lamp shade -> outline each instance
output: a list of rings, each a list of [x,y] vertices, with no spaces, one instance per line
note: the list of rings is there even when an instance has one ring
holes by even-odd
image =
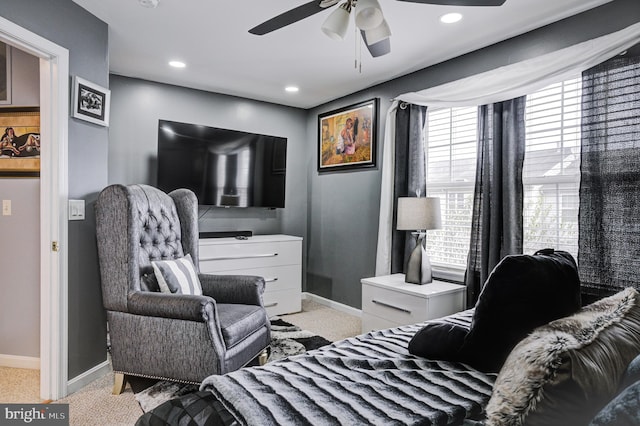
[[[397,230],[424,230],[437,229],[441,228],[441,220],[440,199],[437,197],[399,197],[397,211]]]
[[[358,0],[355,7],[356,12],[355,17],[355,21],[358,28],[366,31],[377,27],[381,24],[384,18],[381,8],[377,0]]]
[[[351,8],[349,1],[342,4],[329,15],[322,25],[321,30],[328,36],[336,40],[341,40],[345,37],[348,27]]]

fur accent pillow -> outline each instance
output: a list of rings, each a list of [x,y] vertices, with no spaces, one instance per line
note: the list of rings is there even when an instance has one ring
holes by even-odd
[[[165,293],[176,293],[194,295],[202,295],[202,288],[198,277],[190,253],[185,256],[174,260],[157,261],[153,261],[152,265],[161,291]]]
[[[509,354],[516,344],[536,328],[554,320],[573,314],[581,308],[580,284],[575,261],[569,253],[546,248],[533,255],[507,255],[494,269],[489,276],[477,301],[470,329],[459,352],[459,360],[485,372],[498,372]]]
[[[571,316],[557,320],[538,328],[516,346],[507,359],[495,382],[492,395],[486,409],[488,426],[509,425],[585,425],[616,393],[622,376],[628,364],[640,351],[640,298],[638,292],[631,287],[585,307]]]

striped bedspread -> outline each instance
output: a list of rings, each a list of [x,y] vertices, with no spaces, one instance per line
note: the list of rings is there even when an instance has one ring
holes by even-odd
[[[434,425],[461,424],[465,418],[480,417],[490,396],[495,375],[487,375],[460,363],[433,361],[411,355],[406,349],[409,341],[424,323],[373,332],[336,342],[328,346],[261,367],[243,369],[221,376],[209,376],[203,383],[201,389],[210,391],[235,418],[240,424],[249,425]],[[469,326],[473,311],[465,311],[439,320]]]

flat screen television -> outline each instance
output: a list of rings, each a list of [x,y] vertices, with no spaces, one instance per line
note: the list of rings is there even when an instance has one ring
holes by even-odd
[[[226,207],[246,207],[283,208],[285,204],[286,152],[287,138],[164,120],[159,120],[157,184],[159,188],[167,192],[179,188],[189,188],[196,194],[200,205]]]

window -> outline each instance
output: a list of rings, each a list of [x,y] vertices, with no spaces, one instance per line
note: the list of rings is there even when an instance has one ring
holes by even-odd
[[[427,196],[440,196],[443,228],[439,230],[427,231],[427,253],[434,266],[465,269],[469,247],[477,150],[477,107],[428,110],[426,139],[427,187]]]
[[[524,231],[523,252],[529,255],[542,248],[550,247],[568,252],[577,257],[580,162],[580,111],[581,79],[577,78],[549,86],[527,96],[525,119],[526,133],[526,144],[523,174],[524,199],[523,212]],[[469,247],[477,150],[477,107],[428,110],[426,140],[427,196],[439,196],[441,200],[443,229],[427,232],[427,252],[435,268],[465,269]]]
[[[580,165],[580,138],[581,79],[577,78],[560,83],[554,84],[527,96],[525,117],[526,123],[526,145],[523,175],[524,202],[523,209],[524,232],[523,253],[529,254],[546,247],[569,251],[575,258],[578,248],[578,220]]]

